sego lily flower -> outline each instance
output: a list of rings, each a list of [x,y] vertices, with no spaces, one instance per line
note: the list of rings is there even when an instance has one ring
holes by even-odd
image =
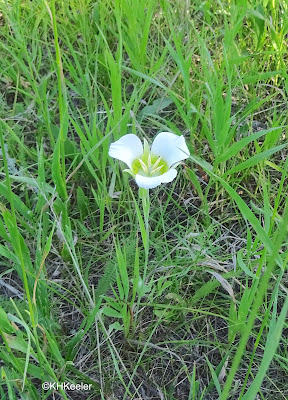
[[[175,168],[181,161],[188,158],[190,153],[186,144],[183,136],[179,136],[169,132],[161,132],[156,137],[153,142],[152,146],[150,151],[148,142],[144,138],[144,150],[140,140],[136,135],[132,134],[125,135],[115,142],[110,145],[109,156],[125,162],[129,168],[123,171],[130,173],[134,178],[139,187],[146,189],[154,188],[162,183],[167,183],[172,181],[177,175],[177,171]]]

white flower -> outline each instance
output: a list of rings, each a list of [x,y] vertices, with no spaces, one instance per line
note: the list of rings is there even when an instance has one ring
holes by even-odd
[[[144,148],[139,138],[133,134],[129,134],[125,135],[115,142],[111,144],[108,155],[124,162],[128,165],[129,169],[124,170],[132,175],[139,187],[146,189],[154,188],[162,183],[167,183],[172,181],[177,175],[177,171],[175,168],[181,161],[188,158],[190,153],[186,144],[183,136],[179,136],[169,132],[161,132],[156,136],[150,150],[148,143],[144,138]]]

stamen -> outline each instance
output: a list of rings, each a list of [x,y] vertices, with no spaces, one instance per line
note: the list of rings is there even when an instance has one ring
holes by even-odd
[[[159,156],[159,157],[153,165],[153,169],[157,168],[157,167],[159,164],[161,160],[161,156]]]
[[[138,158],[139,161],[143,170],[147,175],[149,171],[146,165],[141,159],[142,158]]]
[[[155,169],[153,167],[152,173],[155,174],[159,172],[163,167],[165,165],[163,165],[159,166],[159,167]]]

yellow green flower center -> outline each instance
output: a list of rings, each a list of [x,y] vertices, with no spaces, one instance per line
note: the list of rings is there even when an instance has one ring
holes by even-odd
[[[169,170],[168,164],[167,163],[161,156],[157,156],[150,153],[144,152],[144,154],[140,157],[134,160],[132,164],[132,168],[131,169],[134,174],[137,174],[149,177],[153,177],[157,176],[162,175]]]

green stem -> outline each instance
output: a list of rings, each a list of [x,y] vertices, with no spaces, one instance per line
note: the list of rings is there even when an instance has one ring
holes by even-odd
[[[145,189],[144,188],[145,192],[142,198],[142,203],[144,219],[146,235],[146,240],[144,244],[145,256],[144,268],[143,275],[143,283],[145,286],[145,282],[147,273],[149,257],[150,242],[149,237],[149,220],[150,206],[150,202],[149,189]]]
[[[138,284],[140,277],[139,278],[140,273],[137,267],[138,274],[137,283],[136,280],[133,284],[137,286],[133,288],[133,291],[138,294],[137,304],[135,312],[137,316],[140,305],[141,298],[144,292],[146,278],[147,274],[149,255],[149,247],[150,249],[149,240],[149,221],[150,203],[149,190],[141,188],[139,190],[139,198],[141,199],[144,219],[143,218],[137,201],[134,196],[132,190],[131,192],[134,202],[139,223],[143,245],[144,245],[144,250],[145,254],[143,276],[142,283],[139,288]]]

